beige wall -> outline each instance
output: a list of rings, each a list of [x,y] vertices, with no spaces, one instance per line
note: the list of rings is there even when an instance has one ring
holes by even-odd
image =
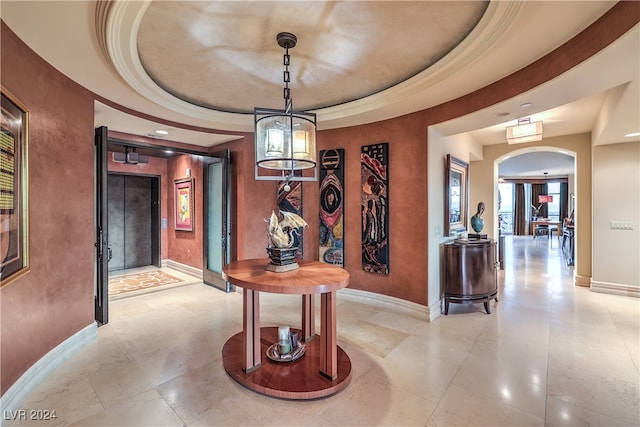
[[[483,152],[482,160],[470,162],[470,202],[472,206],[479,201],[485,201],[486,207],[484,215],[486,233],[497,239],[497,194],[498,164],[508,155],[520,154],[531,150],[544,151],[555,151],[562,149],[575,156],[575,184],[576,206],[575,214],[576,226],[576,261],[575,268],[577,284],[588,286],[592,273],[591,251],[592,243],[591,223],[592,219],[591,204],[592,200],[591,145],[591,134],[578,134],[553,138],[544,138],[542,142],[523,145],[498,144],[485,146]]]
[[[428,233],[428,302],[431,319],[439,314],[439,305],[441,297],[441,268],[440,264],[441,258],[441,243],[453,239],[444,235],[445,213],[444,203],[446,196],[445,192],[446,158],[447,153],[468,163],[473,158],[479,158],[482,154],[482,147],[465,135],[459,135],[451,137],[446,137],[438,133],[434,128],[430,126],[428,136],[429,141],[428,164],[428,222],[429,226]],[[469,204],[474,211],[475,204],[470,197]]]
[[[619,292],[638,295],[640,289],[640,143],[632,142],[593,147],[593,275],[592,286]],[[610,221],[630,221],[634,229],[630,230],[611,229]]]

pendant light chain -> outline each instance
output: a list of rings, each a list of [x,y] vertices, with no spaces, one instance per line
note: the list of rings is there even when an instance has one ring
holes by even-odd
[[[290,73],[289,69],[290,63],[289,46],[287,43],[285,46],[285,53],[283,57],[283,64],[285,68],[284,70],[283,77],[285,85],[284,90],[283,96],[285,101],[285,112],[289,113],[291,112],[292,104],[290,96],[290,90],[289,86],[290,80]]]

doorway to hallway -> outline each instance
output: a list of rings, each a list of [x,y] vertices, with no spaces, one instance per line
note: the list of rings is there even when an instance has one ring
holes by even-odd
[[[171,268],[195,277],[199,281],[229,292],[233,289],[221,276],[221,269],[227,262],[232,251],[230,217],[233,189],[231,177],[231,157],[228,149],[210,153],[175,147],[171,148],[145,142],[124,140],[109,137],[107,127],[96,128],[95,142],[96,148],[96,266],[95,311],[96,321],[101,325],[108,323],[109,303],[109,277],[115,274],[123,275],[133,268],[152,267],[158,269]],[[190,179],[192,187],[193,228],[189,231],[175,228],[177,183]],[[140,157],[144,157],[145,173],[133,172],[138,162],[121,165],[115,159],[115,154],[133,149]]]

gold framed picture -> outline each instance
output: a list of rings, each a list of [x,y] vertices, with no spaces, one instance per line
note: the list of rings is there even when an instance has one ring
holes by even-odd
[[[175,230],[180,231],[194,231],[194,208],[193,179],[189,178],[184,178],[186,179],[174,180],[175,190]]]
[[[6,285],[29,271],[29,264],[28,175],[28,134],[29,110],[2,86],[1,88],[0,161],[0,286]]]

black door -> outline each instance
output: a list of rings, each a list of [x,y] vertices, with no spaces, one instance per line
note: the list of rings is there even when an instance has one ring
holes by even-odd
[[[95,150],[96,192],[96,239],[95,243],[96,251],[96,274],[97,280],[94,292],[95,308],[95,319],[100,326],[108,323],[108,266],[109,258],[108,237],[107,233],[108,227],[107,198],[107,142],[108,128],[103,126],[95,129]]]

